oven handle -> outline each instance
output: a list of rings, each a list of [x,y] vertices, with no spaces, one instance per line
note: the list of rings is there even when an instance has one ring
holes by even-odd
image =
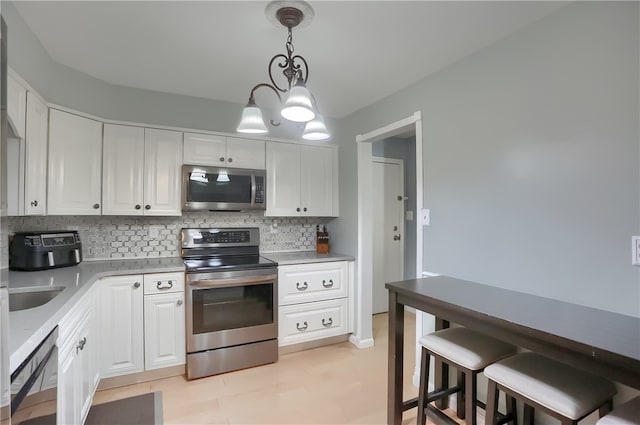
[[[239,286],[249,284],[266,284],[275,282],[277,278],[277,274],[270,274],[272,275],[260,276],[252,276],[236,278],[217,279],[205,280],[200,280],[188,283],[188,286],[196,290],[209,288],[220,287]]]

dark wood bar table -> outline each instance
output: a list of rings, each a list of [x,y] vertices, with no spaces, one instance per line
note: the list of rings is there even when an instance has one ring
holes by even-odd
[[[409,306],[436,316],[436,329],[447,328],[450,322],[476,330],[573,366],[640,390],[640,318],[615,313],[533,295],[443,276],[388,283],[384,286],[389,290],[388,391],[388,424],[401,425],[403,412],[417,405],[417,400],[403,401],[403,361],[404,307]],[[436,364],[436,386],[447,380],[446,369]]]

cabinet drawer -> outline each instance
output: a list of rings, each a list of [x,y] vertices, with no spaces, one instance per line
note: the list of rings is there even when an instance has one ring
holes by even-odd
[[[154,294],[174,292],[184,292],[184,274],[180,272],[175,273],[167,273],[145,274],[144,277],[144,294]]]
[[[279,305],[289,305],[297,303],[325,300],[346,297],[348,293],[347,262],[343,261],[339,262],[334,262],[305,264],[279,267],[279,283],[278,287],[279,299]]]
[[[323,338],[341,335],[348,333],[348,322],[347,318],[348,310],[346,299],[338,299],[336,300],[324,301],[281,307],[279,311],[279,345],[282,346],[315,340]]]

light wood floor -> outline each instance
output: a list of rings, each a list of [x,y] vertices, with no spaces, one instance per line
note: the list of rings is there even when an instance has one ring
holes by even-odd
[[[101,403],[153,391],[163,391],[164,424],[385,424],[387,405],[387,314],[373,316],[373,329],[375,344],[373,348],[359,350],[347,342],[300,352],[282,355],[277,363],[224,374],[187,382],[184,377],[175,377],[101,391],[95,394],[94,404]],[[405,378],[404,399],[417,396],[417,390],[412,383],[412,376],[415,363],[415,315],[405,314]],[[415,423],[416,408],[404,413],[404,424]]]

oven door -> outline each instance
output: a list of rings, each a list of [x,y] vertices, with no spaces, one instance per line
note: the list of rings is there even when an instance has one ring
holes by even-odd
[[[277,268],[269,268],[257,270],[227,271],[187,274],[186,308],[187,312],[187,349],[189,353],[238,345],[277,338]]]

